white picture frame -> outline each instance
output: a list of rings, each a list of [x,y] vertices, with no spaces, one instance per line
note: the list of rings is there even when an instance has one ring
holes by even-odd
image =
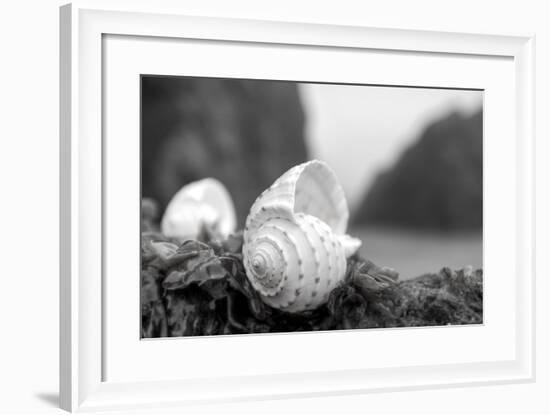
[[[191,403],[273,398],[300,397],[490,383],[526,382],[534,380],[534,174],[533,170],[534,122],[534,40],[532,36],[512,36],[435,32],[394,28],[358,27],[203,17],[156,13],[154,6],[147,10],[129,6],[108,6],[84,1],[61,7],[61,255],[60,354],[61,374],[60,397],[61,407],[67,410],[106,410],[183,405]],[[232,376],[214,371],[206,377],[192,376],[180,379],[171,376],[138,378],[115,376],[116,382],[109,381],[105,374],[110,368],[106,355],[111,353],[111,346],[105,335],[109,314],[106,310],[106,260],[109,256],[105,249],[106,226],[104,215],[109,206],[104,197],[106,179],[105,139],[111,126],[105,124],[106,83],[105,42],[111,37],[148,38],[158,41],[184,39],[213,43],[222,42],[260,45],[283,45],[287,48],[326,48],[343,51],[371,50],[428,56],[483,57],[509,60],[513,83],[512,104],[505,113],[511,116],[513,128],[501,132],[510,136],[508,157],[513,157],[515,169],[508,172],[515,185],[513,191],[513,209],[501,209],[505,219],[514,223],[515,235],[507,247],[515,265],[510,272],[511,314],[509,330],[501,332],[508,343],[502,344],[503,356],[495,354],[495,359],[467,357],[457,362],[430,364],[400,362],[401,368],[385,362],[376,367],[352,369],[344,364],[341,369],[333,364],[316,371],[304,367],[300,372],[276,372],[268,368],[262,373],[244,373]],[[249,340],[237,335],[236,348],[247,342],[264,345],[277,341],[275,337],[252,336]],[[435,335],[448,336],[448,341],[455,341],[466,334],[440,329]],[[490,328],[488,323],[471,336]],[[409,335],[401,330],[395,337]],[[216,342],[230,342],[225,336]],[[163,348],[162,343],[156,342],[155,348]],[[171,350],[178,346],[170,340]]]

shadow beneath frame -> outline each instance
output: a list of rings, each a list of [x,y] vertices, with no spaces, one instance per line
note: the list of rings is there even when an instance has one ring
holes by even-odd
[[[57,407],[59,407],[59,394],[57,393],[38,393],[34,396],[37,398],[50,406]]]

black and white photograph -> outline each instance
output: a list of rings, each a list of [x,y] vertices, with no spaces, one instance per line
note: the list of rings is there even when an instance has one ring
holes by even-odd
[[[0,415],[120,414],[265,415],[381,415],[550,414],[550,307],[546,257],[550,249],[550,200],[546,178],[550,176],[550,31],[546,3],[539,0],[437,2],[433,0],[351,1],[280,0],[276,2],[205,0],[28,1],[3,3],[2,128],[3,283]]]
[[[483,324],[483,90],[319,83],[264,80],[141,75],[141,338],[438,326]]]

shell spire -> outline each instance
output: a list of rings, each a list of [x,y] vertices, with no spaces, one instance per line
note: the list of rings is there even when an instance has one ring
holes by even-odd
[[[325,162],[314,160],[294,167],[287,171],[256,199],[247,218],[244,234],[243,256],[246,273],[252,284],[269,306],[291,312],[295,312],[313,309],[327,301],[329,293],[344,278],[347,264],[346,258],[354,254],[361,244],[359,240],[346,235],[349,213],[343,190],[334,173]]]

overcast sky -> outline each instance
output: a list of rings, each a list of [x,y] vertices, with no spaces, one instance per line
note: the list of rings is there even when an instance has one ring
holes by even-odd
[[[392,165],[404,149],[414,141],[428,123],[455,110],[468,113],[475,111],[482,106],[482,93],[478,91],[466,91],[431,89],[339,85],[312,84],[300,84],[300,92],[306,113],[306,137],[312,156],[324,160],[331,165],[342,183],[351,208],[356,205],[379,171]]]

